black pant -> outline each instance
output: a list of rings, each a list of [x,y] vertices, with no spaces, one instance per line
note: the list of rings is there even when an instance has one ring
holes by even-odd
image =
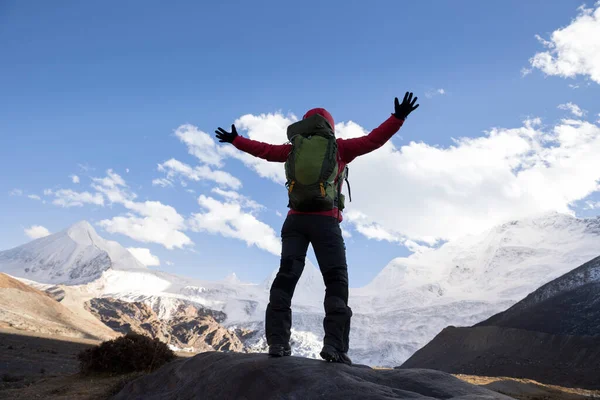
[[[297,283],[304,269],[306,255],[309,244],[312,244],[326,287],[324,304],[325,316],[323,323],[325,333],[324,344],[332,346],[341,352],[347,352],[349,347],[349,335],[352,312],[348,305],[348,276],[344,243],[338,220],[329,216],[307,215],[288,215],[282,229],[282,252],[280,268],[270,290],[270,301],[266,311],[266,336],[269,345],[289,344],[292,321],[291,301]]]

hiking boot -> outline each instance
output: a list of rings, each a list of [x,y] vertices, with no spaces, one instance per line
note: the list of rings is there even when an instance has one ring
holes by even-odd
[[[274,357],[278,357],[291,356],[291,348],[289,344],[283,345],[275,344],[277,345],[273,345],[269,346],[269,350],[268,352],[269,356]]]
[[[333,347],[329,345],[325,345],[320,353],[321,358],[329,362],[341,363],[349,365],[353,365],[351,360],[348,356],[347,353],[339,351]]]

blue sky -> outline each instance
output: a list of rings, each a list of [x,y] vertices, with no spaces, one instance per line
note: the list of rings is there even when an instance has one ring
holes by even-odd
[[[192,167],[207,164],[188,152],[189,148],[173,132],[186,123],[208,134],[250,113],[259,119],[242,134],[262,139],[260,128],[275,118],[260,114],[279,113],[290,120],[317,106],[328,108],[338,123],[352,121],[368,131],[384,121],[393,110],[393,99],[409,89],[418,95],[421,105],[392,141],[400,167],[419,164],[409,156],[423,153],[417,160],[446,158],[455,166],[451,145],[476,158],[477,153],[466,139],[486,138],[485,130],[523,128],[525,119],[542,118],[534,130],[545,133],[558,126],[596,135],[600,88],[593,71],[553,71],[552,65],[532,66],[529,59],[548,49],[534,35],[550,40],[551,34],[585,13],[576,1],[439,2],[345,1],[286,3],[272,1],[250,2],[137,1],[123,2],[30,2],[4,1],[0,3],[0,171],[0,249],[12,248],[29,240],[23,229],[39,224],[54,233],[83,218],[95,224],[99,233],[128,247],[147,248],[162,261],[159,269],[207,279],[220,279],[232,272],[247,281],[259,282],[278,266],[276,252],[217,231],[180,229],[194,244],[169,249],[161,239],[142,241],[99,222],[140,212],[137,206],[104,198],[102,205],[90,203],[67,207],[55,204],[60,189],[96,195],[93,178],[104,178],[110,169],[126,182],[120,188],[136,195],[135,204],[150,201],[171,207],[185,220],[202,209],[196,198],[202,195],[227,202],[212,191],[218,185],[209,180],[172,179],[172,187],[153,185],[152,180],[166,177],[156,166],[173,158]],[[551,191],[557,185],[565,185],[574,169],[551,172],[535,182],[532,177],[498,183],[504,173],[470,177],[482,166],[459,155],[465,165],[451,177],[444,177],[444,167],[401,180],[376,169],[377,185],[393,186],[396,192],[370,204],[371,188],[360,172],[380,162],[392,169],[397,164],[381,155],[357,165],[359,182],[352,187],[358,213],[344,222],[352,287],[367,284],[393,257],[410,255],[411,243],[433,245],[502,220],[531,212],[570,209],[582,216],[597,215],[597,176],[587,176],[563,194]],[[214,169],[222,170],[244,184],[236,192],[263,206],[254,210],[238,198],[234,203],[254,218],[259,233],[268,226],[278,235],[286,209],[286,193],[278,181],[257,175],[260,169],[224,153]],[[562,125],[561,118],[585,120],[589,125]],[[578,117],[572,108],[558,106],[570,102],[586,112]],[[585,142],[572,155],[594,148],[595,142]],[[541,201],[527,190],[550,191]],[[480,144],[499,148],[504,139]],[[514,208],[506,207],[506,196],[516,199]],[[424,199],[429,208],[410,208]],[[428,147],[414,145],[404,150],[412,142],[421,142]],[[588,2],[588,17],[596,6]],[[74,184],[70,175],[78,175],[80,182]],[[506,137],[523,134],[507,130]]]

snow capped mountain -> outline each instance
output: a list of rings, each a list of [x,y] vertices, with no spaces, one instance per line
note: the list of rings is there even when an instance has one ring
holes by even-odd
[[[489,376],[507,376],[532,379],[542,382],[570,387],[599,388],[598,370],[600,357],[600,257],[597,257],[542,286],[511,307],[472,327],[447,327],[403,364],[401,368],[432,368],[451,373],[471,374]]]
[[[599,254],[600,218],[590,219],[578,219],[565,214],[549,213],[543,215],[518,221],[512,221],[496,227],[482,234],[447,243],[435,250],[414,254],[406,258],[397,258],[384,268],[381,272],[362,292],[392,294],[397,287],[412,288],[421,287],[423,292],[429,292],[428,298],[449,297],[475,299],[479,298],[489,300],[492,295],[500,300],[526,296],[530,291],[555,278]]]
[[[532,218],[506,223],[481,234],[444,244],[440,248],[392,260],[368,286],[350,290],[350,305],[353,309],[350,354],[357,362],[382,366],[398,366],[448,325],[471,326],[511,306],[539,287],[600,254],[600,219],[579,219],[566,215],[551,213]],[[233,275],[217,282],[186,278],[145,268],[118,244],[101,239],[88,223],[79,223],[63,232],[0,253],[0,271],[44,283],[64,283],[85,294],[87,299],[94,297],[111,297],[121,300],[147,303],[161,319],[169,319],[180,307],[190,304],[212,310],[222,316],[221,323],[232,330],[238,329],[256,332],[244,339],[245,347],[255,351],[264,351],[264,315],[276,269],[268,279],[259,284],[242,283]],[[292,300],[293,316],[292,344],[295,354],[317,358],[321,347],[324,291],[323,279],[317,267],[308,261]],[[352,282],[353,265],[350,259],[349,275]]]
[[[59,284],[77,284],[90,282],[100,277],[103,272],[111,268],[118,270],[142,270],[146,269],[131,253],[116,242],[106,240],[97,235],[93,227],[87,221],[82,221],[65,230],[37,240],[7,251],[0,252],[0,270],[14,276],[28,279],[38,282]]]
[[[600,218],[580,219],[557,213],[550,213],[518,221],[511,221],[483,233],[445,244],[438,249],[393,260],[369,285],[351,291],[351,305],[354,309],[353,328],[351,337],[354,357],[373,365],[399,365],[448,325],[470,326],[506,309],[544,284],[567,272],[600,254]]]

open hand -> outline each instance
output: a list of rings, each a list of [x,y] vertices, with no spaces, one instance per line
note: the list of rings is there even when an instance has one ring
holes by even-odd
[[[217,137],[221,143],[227,142],[228,143],[233,143],[233,142],[238,135],[237,131],[236,130],[235,125],[232,125],[232,132],[228,132],[223,129],[223,128],[219,127],[215,132]]]
[[[395,110],[394,115],[399,119],[405,119],[414,110],[419,107],[419,104],[414,105],[419,97],[413,97],[413,93],[407,91],[401,104],[396,96],[395,101]]]

